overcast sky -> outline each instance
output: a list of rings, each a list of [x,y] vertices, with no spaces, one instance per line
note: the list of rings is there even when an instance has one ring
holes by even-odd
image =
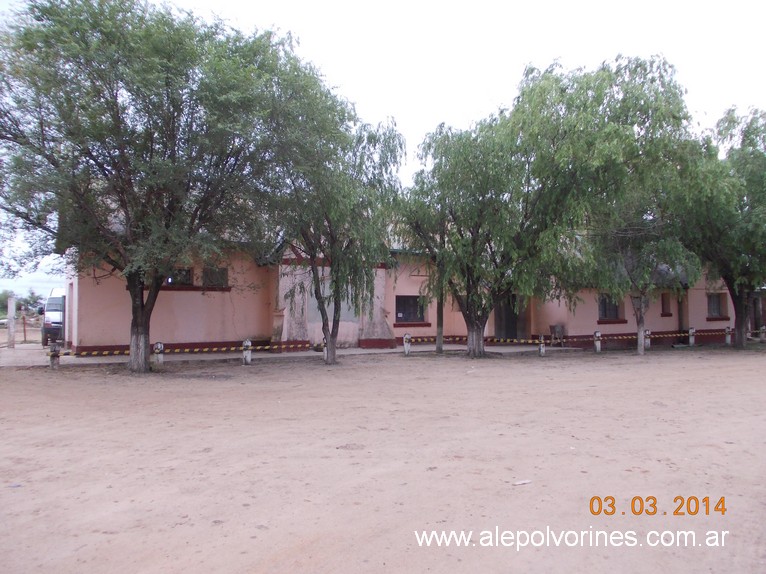
[[[461,129],[504,106],[510,106],[526,65],[544,68],[557,60],[566,68],[593,67],[620,54],[634,56],[664,55],[677,69],[679,81],[688,89],[687,102],[696,120],[710,127],[730,105],[766,107],[766,83],[763,78],[763,24],[766,19],[766,3],[740,0],[692,5],[671,0],[635,2],[595,1],[543,1],[521,3],[480,0],[452,4],[441,1],[395,0],[378,3],[338,0],[319,1],[291,0],[214,5],[202,0],[176,2],[201,16],[215,13],[240,29],[270,28],[292,33],[300,42],[298,54],[316,64],[339,93],[355,103],[362,119],[373,122],[393,116],[405,136],[411,152],[441,121]]]
[[[677,68],[677,79],[687,90],[687,105],[701,127],[711,127],[727,108],[736,104],[743,112],[752,107],[766,109],[766,81],[763,74],[763,26],[766,19],[766,3],[757,0],[702,3],[648,0],[642,2],[539,0],[525,3],[479,0],[450,4],[443,1],[397,0],[373,3],[345,0],[307,0],[233,1],[179,0],[171,3],[205,18],[215,14],[243,31],[273,29],[294,35],[299,56],[314,63],[339,94],[354,103],[362,119],[373,124],[393,117],[407,141],[409,159],[401,177],[406,185],[418,166],[413,156],[424,136],[442,122],[463,129],[501,108],[511,105],[526,65],[544,68],[558,60],[567,70],[579,67],[592,68],[619,55],[633,56],[662,55]],[[30,279],[0,280],[0,289],[11,289],[24,295],[30,286],[43,292],[42,279],[35,276]],[[0,10],[7,8],[9,1],[0,0]]]

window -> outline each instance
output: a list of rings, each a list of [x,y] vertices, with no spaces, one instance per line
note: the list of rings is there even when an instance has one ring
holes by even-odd
[[[599,299],[599,321],[620,321],[621,319],[620,304],[613,302],[609,295],[605,294],[600,294]]]
[[[725,294],[721,293],[707,294],[708,320],[712,320],[719,319],[726,320],[728,319],[728,315],[726,307],[726,301]]]
[[[193,276],[192,269],[188,268],[180,268],[173,270],[166,280],[166,285],[171,286],[189,286],[193,285]]]
[[[220,268],[207,268],[203,269],[203,287],[212,288],[223,288],[228,287],[228,269],[224,267]]]
[[[46,312],[62,312],[64,304],[64,297],[49,297],[46,302],[45,309]]]
[[[420,323],[424,322],[424,310],[421,304],[419,295],[413,296],[396,296],[396,316],[395,323]]]
[[[671,293],[661,293],[661,317],[668,317],[672,316],[671,305]]]

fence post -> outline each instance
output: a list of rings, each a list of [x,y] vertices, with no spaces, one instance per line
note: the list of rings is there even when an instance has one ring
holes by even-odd
[[[50,355],[50,365],[51,369],[57,369],[60,364],[60,353],[61,347],[59,343],[55,341],[51,343],[50,348],[49,357]]]
[[[595,331],[594,334],[594,349],[596,353],[600,353],[601,351],[601,332],[599,331]]]
[[[540,335],[539,342],[539,356],[543,357],[544,355],[545,357],[545,340],[543,335]]]
[[[409,356],[411,348],[411,345],[412,337],[409,333],[405,333],[403,337],[403,342],[404,352],[405,356]]]
[[[158,365],[164,365],[164,344],[161,342],[156,342],[153,346],[154,362]]]
[[[242,346],[243,351],[242,354],[242,360],[244,365],[250,365],[252,358],[252,342],[248,339],[244,339]]]
[[[725,329],[725,345],[727,346],[731,346],[732,342],[731,331],[731,329],[728,325]]]
[[[646,350],[650,349],[651,345],[651,331],[647,328],[644,333],[644,349]]]
[[[15,348],[15,330],[16,308],[16,298],[12,296],[7,299],[7,318],[8,340],[8,348],[11,349]]]
[[[695,332],[696,332],[695,328],[691,327],[690,327],[688,331],[688,345],[690,346],[694,346],[695,344]]]

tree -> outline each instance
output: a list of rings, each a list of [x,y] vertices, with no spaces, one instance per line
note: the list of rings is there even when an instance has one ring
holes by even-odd
[[[503,117],[488,118],[469,131],[454,130],[443,125],[427,137],[421,147],[421,157],[432,164],[430,171],[421,171],[415,178],[415,185],[409,190],[407,224],[411,231],[415,247],[422,247],[430,257],[438,273],[431,273],[427,289],[432,293],[440,293],[447,289],[458,304],[467,326],[469,357],[484,357],[483,331],[494,303],[494,294],[509,290],[510,285],[500,259],[506,251],[505,214],[503,195],[507,187],[507,167],[503,160],[505,155],[498,127]]]
[[[44,304],[45,300],[45,297],[37,294],[34,290],[30,288],[26,297],[17,296],[12,290],[4,290],[0,292],[0,314],[5,316],[7,309],[8,300],[12,297],[16,298],[18,307],[28,313],[30,312],[35,313],[40,306]]]
[[[403,140],[392,124],[374,127],[360,122],[350,105],[326,87],[318,73],[309,66],[294,62],[292,70],[279,85],[281,111],[279,124],[274,126],[280,152],[274,166],[274,176],[282,190],[277,209],[285,238],[295,256],[294,265],[306,267],[311,276],[311,290],[321,317],[327,364],[336,363],[336,346],[343,307],[349,305],[358,316],[373,309],[375,269],[389,260],[389,250],[386,241],[392,201],[398,191],[399,181],[395,172],[403,152]],[[306,286],[299,282],[287,295],[294,301]]]
[[[644,355],[645,345],[645,316],[651,302],[664,290],[679,294],[697,279],[699,272],[699,262],[695,255],[684,248],[668,227],[670,223],[659,216],[643,216],[640,210],[627,208],[624,204],[615,208],[607,228],[589,235],[596,265],[593,284],[600,292],[608,294],[616,302],[629,295],[637,326],[637,352]],[[651,210],[648,203],[644,203],[642,209]]]
[[[604,96],[591,102],[600,111],[608,125],[599,135],[598,150],[620,160],[609,162],[609,169],[603,170],[594,187],[587,228],[593,286],[618,301],[629,295],[637,324],[637,353],[644,354],[645,317],[650,301],[662,291],[680,292],[700,275],[697,257],[685,248],[680,240],[678,227],[674,225],[670,198],[693,185],[695,151],[688,128],[689,116],[684,103],[682,87],[675,81],[673,68],[664,60],[656,58],[648,60],[618,58],[614,66],[603,64],[599,78],[607,84],[598,92]],[[588,162],[601,157],[595,154]]]
[[[709,136],[704,139],[701,152],[698,186],[679,196],[678,213],[683,222],[683,240],[708,266],[708,276],[721,276],[734,303],[735,321],[735,346],[741,349],[745,347],[752,295],[766,285],[766,112],[752,109],[748,115],[738,115],[737,109],[730,109],[718,123],[715,136],[716,142]],[[723,160],[720,156],[719,149],[727,150]]]
[[[447,233],[448,222],[445,197],[434,183],[430,172],[422,170],[414,175],[414,184],[407,194],[400,197],[397,206],[396,232],[416,257],[426,257],[429,266],[426,283],[423,287],[421,295],[424,299],[430,299],[432,295],[436,300],[436,333],[435,350],[437,354],[443,353],[444,335],[444,299],[448,288],[445,270]],[[428,161],[426,148],[422,148],[420,158],[423,162]]]
[[[2,290],[0,293],[0,314],[2,317],[6,317],[8,306],[8,301],[10,298],[15,296],[13,291],[7,290]]]
[[[219,257],[230,242],[258,235],[240,216],[261,210],[260,197],[273,150],[266,127],[274,97],[272,85],[290,51],[289,45],[267,32],[246,37],[219,24],[202,24],[189,14],[180,14],[137,0],[31,0],[4,36],[0,48],[0,205],[18,229],[38,234],[35,244],[65,254],[79,270],[99,266],[124,278],[131,303],[130,370],[147,372],[150,319],[164,281],[176,264]]]
[[[597,85],[592,74],[563,73],[556,65],[542,72],[531,67],[526,72],[512,110],[503,111],[476,124],[471,130],[460,131],[442,126],[427,137],[420,150],[428,167],[420,172],[409,192],[410,214],[408,225],[419,246],[424,246],[444,272],[443,279],[428,284],[430,292],[445,284],[460,308],[468,330],[468,356],[485,356],[483,334],[488,318],[497,302],[514,294],[519,302],[524,297],[570,297],[580,283],[577,262],[582,253],[580,232],[584,222],[586,199],[604,165],[614,160],[606,155],[600,162],[584,162],[595,154],[597,128],[605,123],[597,111],[587,106]],[[441,227],[433,210],[443,208],[447,226]],[[442,230],[446,231],[444,247],[437,250]]]
[[[19,299],[20,304],[24,308],[29,312],[35,312],[36,314],[38,308],[44,304],[46,299],[45,296],[37,294],[32,288],[30,288],[27,295]]]

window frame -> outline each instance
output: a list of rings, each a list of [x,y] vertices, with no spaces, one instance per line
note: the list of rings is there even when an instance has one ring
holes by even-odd
[[[395,318],[394,327],[430,326],[432,324],[426,320],[426,305],[423,304],[422,298],[418,295],[395,295]],[[413,305],[417,306],[417,311],[413,314],[411,313]],[[410,314],[405,315],[409,310]]]
[[[660,294],[661,312],[661,317],[673,317],[672,306],[671,295],[668,291]]]
[[[707,293],[707,321],[726,321],[730,320],[728,312],[728,301],[725,293],[721,292],[717,292],[715,293]],[[712,301],[717,301],[716,305],[711,305]],[[712,314],[710,310],[714,311]]]
[[[598,317],[597,324],[624,324],[628,322],[624,317],[624,301],[616,302],[606,293],[600,293],[597,301],[598,311]],[[613,311],[615,313],[607,313],[606,310]]]
[[[206,291],[225,290],[230,290],[231,288],[229,282],[228,271],[229,271],[228,267],[208,267],[203,268],[202,277],[202,289]]]
[[[186,288],[194,286],[194,269],[189,267],[190,268],[175,268],[166,279],[163,287],[170,288]],[[182,280],[176,279],[180,275],[188,276]]]

